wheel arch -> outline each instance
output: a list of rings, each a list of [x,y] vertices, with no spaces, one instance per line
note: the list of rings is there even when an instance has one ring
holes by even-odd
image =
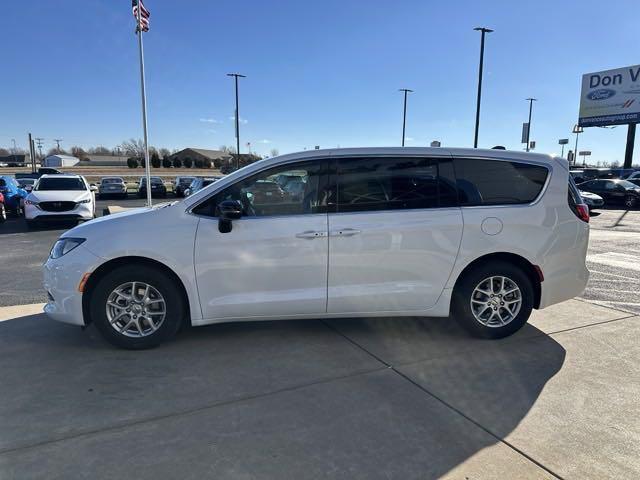
[[[186,310],[183,322],[189,325],[191,324],[191,308],[188,294],[183,282],[177,274],[168,266],[156,260],[140,256],[125,256],[112,259],[102,264],[92,272],[84,286],[82,298],[82,310],[86,326],[92,322],[90,314],[90,300],[93,292],[100,279],[112,270],[121,266],[136,264],[139,265],[144,265],[161,270],[174,280],[183,298]]]
[[[456,279],[453,289],[455,290],[462,278],[471,270],[478,266],[500,260],[517,265],[527,276],[531,281],[534,291],[534,308],[539,309],[541,297],[541,283],[543,280],[542,272],[539,267],[533,264],[528,260],[520,255],[508,252],[497,252],[484,255],[475,259],[465,266]]]

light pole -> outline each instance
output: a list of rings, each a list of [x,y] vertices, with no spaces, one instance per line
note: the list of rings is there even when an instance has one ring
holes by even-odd
[[[239,125],[239,106],[238,83],[238,78],[246,78],[246,76],[241,74],[235,73],[228,73],[227,76],[234,77],[235,81],[235,126],[236,148],[236,170],[240,168],[240,148]]]
[[[535,98],[527,98],[526,100],[530,102],[529,109],[528,125],[527,132],[527,137],[526,152],[530,151],[529,145],[530,147],[530,138],[531,126],[532,110],[532,106],[533,102],[538,100]]]
[[[404,92],[404,100],[403,117],[402,138],[402,145],[404,148],[405,144],[405,134],[406,122],[407,100],[407,94],[409,93],[413,93],[413,90],[408,89],[404,88],[406,89],[399,89],[399,91]]]
[[[488,28],[482,27],[477,27],[473,30],[482,32],[481,33],[480,60],[479,61],[478,85],[477,94],[477,103],[475,124],[474,143],[474,148],[477,148],[478,144],[479,125],[480,117],[481,97],[483,70],[484,47],[485,41],[485,34],[493,32],[493,30]]]
[[[575,124],[572,131],[576,136],[575,142],[575,146],[573,160],[575,166],[577,163],[578,149],[577,151],[578,143],[578,138],[580,133],[583,133],[584,129],[580,126],[577,124]]]

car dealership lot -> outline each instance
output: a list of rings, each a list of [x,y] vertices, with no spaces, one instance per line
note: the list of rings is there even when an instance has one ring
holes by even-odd
[[[640,217],[637,211],[603,210],[593,217],[588,264],[593,276],[583,297],[534,313],[530,324],[512,337],[499,341],[472,340],[447,319],[376,319],[275,322],[216,325],[186,331],[159,349],[142,352],[117,351],[103,341],[92,326],[85,330],[47,320],[42,314],[22,316],[18,311],[1,310],[0,335],[0,478],[75,478],[90,471],[92,478],[439,478],[637,478],[640,473],[640,426],[636,413],[640,382],[636,372],[640,356],[640,310],[637,299]],[[3,305],[43,302],[40,265],[63,228],[27,231],[20,219],[0,226],[0,293]],[[99,214],[105,205],[138,206],[143,200],[98,201]]]

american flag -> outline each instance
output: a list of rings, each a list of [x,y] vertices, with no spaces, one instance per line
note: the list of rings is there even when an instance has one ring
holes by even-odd
[[[140,29],[145,32],[149,31],[149,27],[150,25],[149,21],[150,13],[145,7],[142,2],[142,0],[132,0],[132,10],[134,18],[136,18],[136,24],[138,21],[138,4],[140,8],[140,23],[137,27],[137,29]]]

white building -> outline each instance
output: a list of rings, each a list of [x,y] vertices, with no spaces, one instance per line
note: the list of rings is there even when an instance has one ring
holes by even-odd
[[[56,155],[51,155],[45,158],[41,164],[45,167],[51,167],[55,168],[60,167],[69,167],[74,166],[78,164],[80,160],[74,156],[58,154],[54,154]]]

